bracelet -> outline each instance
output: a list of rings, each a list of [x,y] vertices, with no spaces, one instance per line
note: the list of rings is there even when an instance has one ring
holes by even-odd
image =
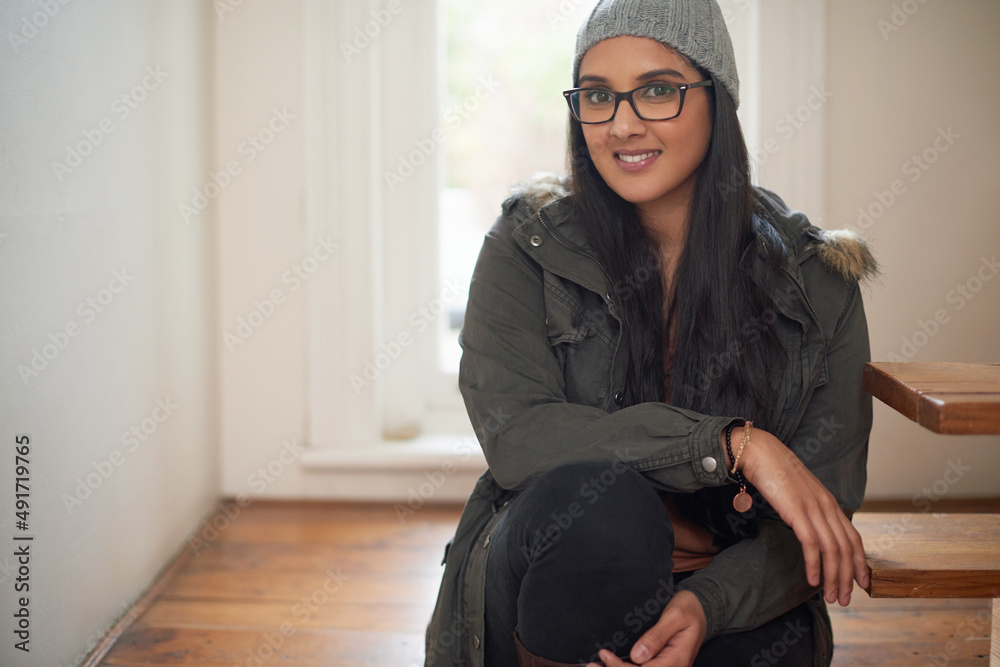
[[[744,425],[744,433],[740,443],[740,447],[735,458],[733,461],[733,466],[731,472],[735,474],[737,471],[739,462],[745,448],[750,443],[750,437],[753,427],[753,421],[746,421]],[[729,456],[732,457],[731,451]]]
[[[734,498],[733,503],[734,508],[739,512],[744,513],[750,510],[753,504],[752,498],[747,492],[747,481],[744,475],[736,468],[744,448],[749,441],[749,434],[752,429],[752,422],[748,421],[744,423],[744,434],[739,452],[734,459],[731,444],[731,436],[736,424],[732,424],[727,428],[726,435],[726,449],[728,455],[733,462],[733,468],[731,472],[735,477],[740,485],[740,490]]]
[[[733,423],[727,427],[726,436],[726,450],[730,461],[735,461],[731,445],[731,435],[737,424]]]

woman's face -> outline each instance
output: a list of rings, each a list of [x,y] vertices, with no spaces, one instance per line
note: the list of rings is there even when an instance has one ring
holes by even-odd
[[[688,205],[697,177],[698,168],[706,154],[711,135],[710,87],[690,89],[686,94],[681,114],[671,120],[649,121],[639,119],[627,101],[622,101],[613,120],[602,124],[583,124],[582,129],[590,155],[598,171],[607,183],[619,196],[648,212]],[[655,40],[628,36],[621,36],[602,41],[587,51],[581,62],[578,87],[596,87],[622,92],[653,83],[695,83],[703,78],[684,56]]]

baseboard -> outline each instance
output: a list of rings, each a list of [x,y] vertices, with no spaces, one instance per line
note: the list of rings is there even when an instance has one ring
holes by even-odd
[[[194,554],[194,542],[189,537],[180,548],[157,575],[150,586],[112,627],[81,663],[79,667],[98,667],[118,641],[149,608],[161,594],[172,582],[184,566],[190,561]],[[213,509],[200,525],[199,531],[208,524],[218,511],[217,506],[213,506]]]
[[[942,498],[931,501],[925,498],[921,498],[915,503],[912,498],[900,499],[879,499],[865,500],[859,511],[864,512],[875,512],[924,513],[928,512],[941,513],[1000,513],[1000,497],[990,497],[986,498]]]

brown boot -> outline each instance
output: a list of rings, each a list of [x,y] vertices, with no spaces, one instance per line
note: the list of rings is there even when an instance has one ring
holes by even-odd
[[[561,663],[549,660],[536,656],[531,653],[522,645],[515,630],[514,637],[518,655],[520,667],[578,667],[579,663]]]

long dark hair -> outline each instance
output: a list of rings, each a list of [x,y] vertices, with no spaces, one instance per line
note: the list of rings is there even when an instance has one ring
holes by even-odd
[[[748,153],[732,99],[715,78],[709,99],[713,133],[694,189],[687,237],[670,294],[665,293],[658,248],[641,222],[636,207],[616,194],[604,181],[591,160],[580,124],[570,118],[569,141],[574,215],[614,283],[616,313],[621,320],[629,361],[623,406],[653,401],[664,401],[705,414],[746,418],[765,429],[769,428],[774,398],[769,376],[782,349],[773,326],[776,316],[767,292],[785,257],[784,246],[772,228],[754,215],[758,199],[750,181]],[[680,511],[709,528],[723,544],[748,534],[745,521],[725,521],[726,514],[733,515],[731,503],[734,492],[732,488],[702,490],[689,496],[675,498]],[[744,254],[756,253],[760,242],[766,246],[762,261],[743,261]],[[664,369],[665,352],[673,348],[671,378]],[[639,271],[650,279],[636,280]],[[668,381],[672,392],[666,396]]]

